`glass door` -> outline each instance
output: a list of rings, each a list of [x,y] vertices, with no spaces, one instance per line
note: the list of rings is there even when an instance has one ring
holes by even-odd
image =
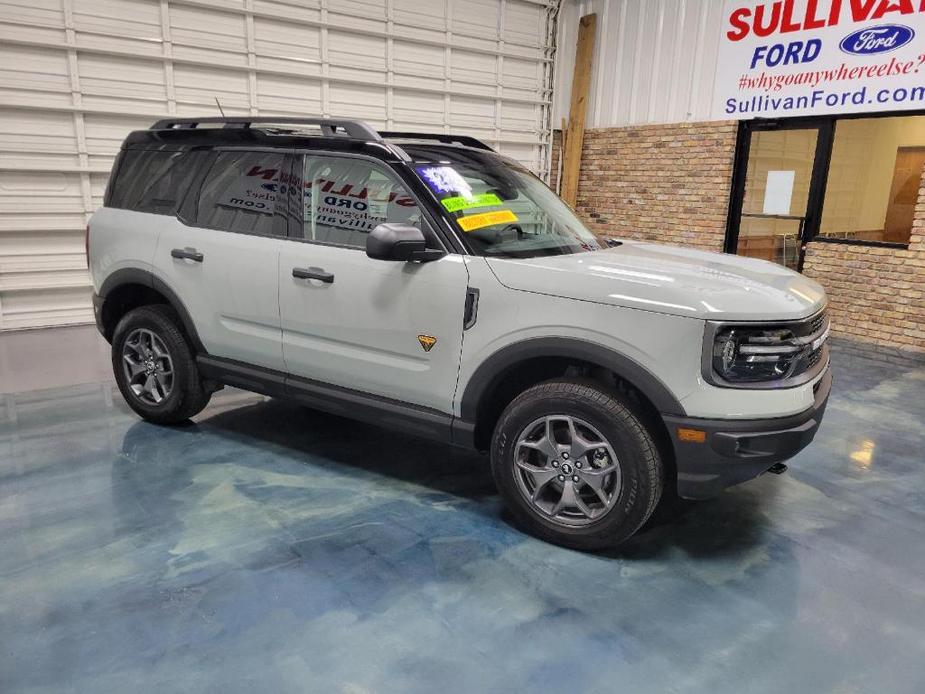
[[[796,270],[800,269],[804,240],[810,218],[809,203],[813,187],[821,182],[816,172],[823,168],[817,153],[823,125],[801,126],[786,126],[770,123],[749,126],[741,142],[734,187],[727,250],[738,254],[775,262]]]

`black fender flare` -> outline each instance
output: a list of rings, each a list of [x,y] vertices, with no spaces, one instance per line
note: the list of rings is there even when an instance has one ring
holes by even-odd
[[[544,337],[527,339],[507,346],[495,352],[478,367],[467,383],[460,402],[460,419],[473,423],[477,420],[479,403],[497,382],[500,376],[518,363],[531,359],[545,357],[570,358],[590,363],[611,371],[641,392],[661,414],[684,416],[686,412],[678,400],[658,377],[634,360],[614,350],[590,341],[564,337]]]
[[[98,296],[104,308],[107,296],[119,287],[130,284],[135,284],[148,287],[163,295],[179,317],[196,353],[204,355],[208,353],[200,339],[192,319],[184,303],[169,285],[149,271],[136,268],[124,268],[114,272],[108,276],[101,286]]]

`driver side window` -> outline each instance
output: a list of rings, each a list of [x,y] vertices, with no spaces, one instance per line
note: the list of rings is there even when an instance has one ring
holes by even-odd
[[[382,222],[408,224],[422,228],[429,237],[424,218],[415,200],[393,174],[367,160],[347,157],[305,156],[303,167],[302,238],[309,241],[353,248],[365,249],[368,233]]]

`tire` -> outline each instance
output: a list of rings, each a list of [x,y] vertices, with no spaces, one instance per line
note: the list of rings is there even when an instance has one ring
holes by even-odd
[[[558,380],[541,383],[523,392],[507,406],[496,425],[491,446],[491,469],[501,495],[517,522],[532,534],[551,543],[582,550],[597,550],[617,546],[631,537],[652,516],[662,494],[664,471],[659,449],[651,432],[623,398],[597,384],[568,380]]]
[[[168,305],[149,305],[130,310],[119,322],[114,332],[112,343],[112,362],[116,382],[129,407],[145,420],[160,424],[177,424],[185,421],[205,408],[212,394],[204,387],[191,349],[182,330],[176,313]]]

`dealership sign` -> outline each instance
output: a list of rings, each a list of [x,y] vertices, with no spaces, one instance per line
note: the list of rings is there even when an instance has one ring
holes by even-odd
[[[898,110],[925,110],[925,0],[725,0],[714,88],[713,117],[719,119],[741,119]]]

